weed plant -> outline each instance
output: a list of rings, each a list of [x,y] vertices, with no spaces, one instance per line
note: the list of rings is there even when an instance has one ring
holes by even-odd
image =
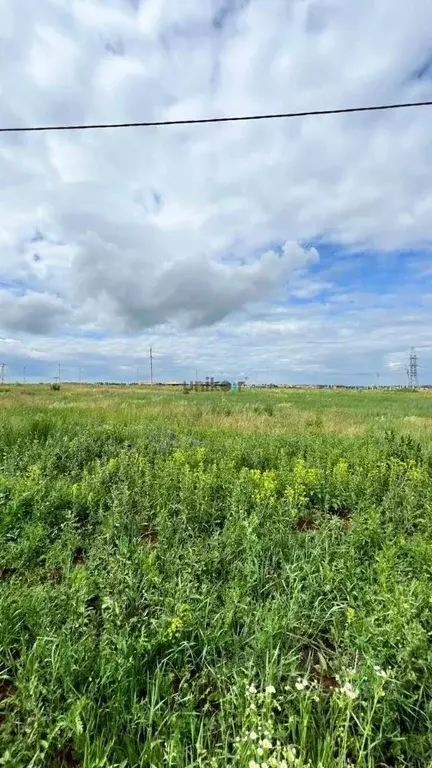
[[[9,768],[79,766],[86,768],[185,767],[332,768],[424,767],[432,765],[432,457],[428,430],[432,416],[428,394],[316,393],[163,394],[135,389],[116,391],[62,386],[61,393],[37,387],[9,388],[0,392],[1,421],[0,452],[0,764]]]

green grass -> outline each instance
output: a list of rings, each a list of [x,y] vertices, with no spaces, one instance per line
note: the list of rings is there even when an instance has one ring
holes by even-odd
[[[432,399],[428,393],[344,392],[261,392],[189,394],[137,388],[62,387],[60,393],[36,386],[0,389],[0,764],[11,768],[149,766],[301,766],[324,767],[432,766]]]

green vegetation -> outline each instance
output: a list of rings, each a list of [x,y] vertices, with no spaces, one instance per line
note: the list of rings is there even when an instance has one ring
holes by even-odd
[[[11,768],[149,766],[332,767],[432,766],[432,399],[428,393],[345,392],[261,392],[184,394],[139,388],[15,387],[0,389],[0,764]]]

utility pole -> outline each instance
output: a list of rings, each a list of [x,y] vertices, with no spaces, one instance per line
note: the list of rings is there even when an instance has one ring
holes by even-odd
[[[6,363],[2,362],[0,368],[0,377],[1,383],[3,386],[4,382],[4,372],[5,364]]]
[[[195,380],[196,384],[198,380],[198,372],[196,368],[195,370]]]
[[[150,373],[151,385],[153,385],[153,358],[152,347],[150,346],[149,356],[150,358]]]
[[[23,385],[27,384],[26,383],[26,366],[24,366],[23,369]]]

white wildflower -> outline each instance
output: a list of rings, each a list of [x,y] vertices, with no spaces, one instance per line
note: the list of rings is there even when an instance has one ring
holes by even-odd
[[[272,743],[268,738],[264,738],[261,742],[261,746],[265,749],[271,749],[272,747]]]
[[[253,760],[250,760],[248,765],[249,767],[250,768],[260,768],[259,763]]]
[[[358,691],[353,688],[351,684],[352,683],[347,682],[340,688],[341,692],[345,694],[348,697],[353,700],[358,697]]]
[[[386,672],[377,665],[374,665],[374,670],[377,675],[378,676],[383,678],[386,677]]]
[[[248,692],[253,695],[257,693],[257,690],[254,684],[252,684],[248,686]]]
[[[302,680],[299,676],[295,684],[296,689],[300,691],[300,690],[304,690],[307,686],[308,685],[308,681],[304,678]]]
[[[265,690],[266,694],[270,694],[269,695],[277,693],[276,692],[276,690],[274,686],[272,685],[267,685],[266,689]]]
[[[253,741],[257,740],[258,736],[258,735],[255,731],[251,731],[249,734],[249,738],[252,742]]]
[[[264,751],[262,747],[258,747],[256,751],[258,756],[263,756],[264,752]]]

